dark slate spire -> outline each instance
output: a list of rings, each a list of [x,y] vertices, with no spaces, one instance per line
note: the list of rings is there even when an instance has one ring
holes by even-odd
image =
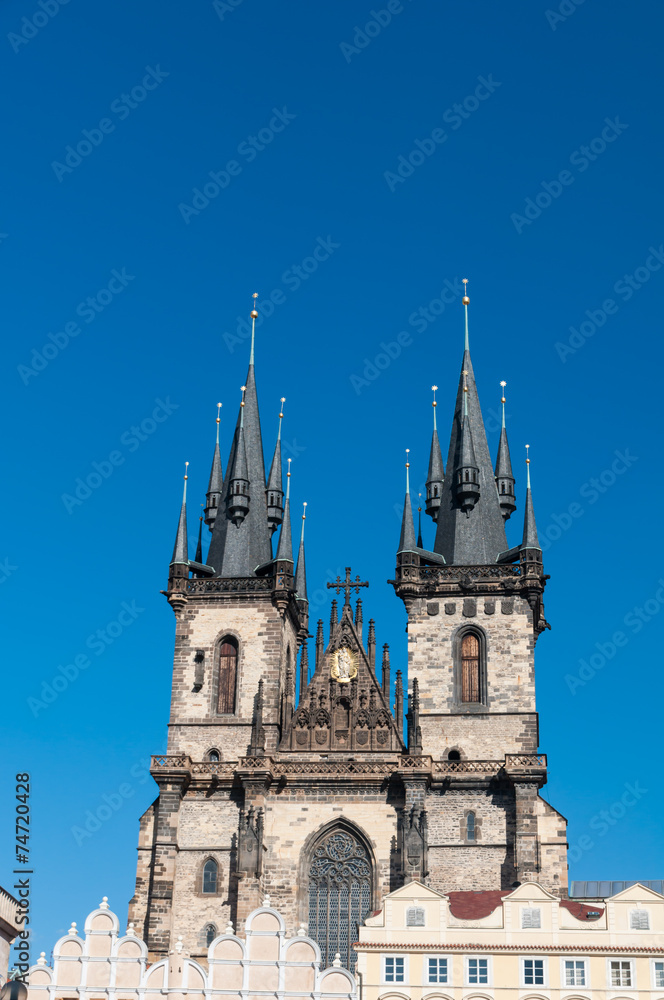
[[[418,504],[418,527],[417,544],[418,548],[424,548],[423,544],[422,531],[421,510],[422,512],[421,501],[421,494],[418,494],[419,503]]]
[[[516,508],[514,488],[515,481],[512,471],[511,462],[506,430],[505,415],[505,400],[504,390],[507,382],[501,381],[503,394],[501,398],[502,412],[502,424],[495,473],[496,484],[499,496],[499,503],[505,522],[509,518]]]
[[[195,561],[200,564],[203,562],[202,557],[202,531],[203,517],[202,514],[199,518],[199,529],[197,545],[195,557]]]
[[[304,532],[306,516],[306,509],[307,503],[304,501],[303,508],[301,533],[295,579],[295,590],[298,601],[308,602],[306,579],[306,570],[304,540]]]
[[[468,343],[467,305],[468,297],[464,296],[466,311],[466,339],[450,441],[442,503],[439,509],[434,551],[443,556],[447,565],[485,565],[495,563],[498,555],[508,549],[503,518],[495,485],[494,472],[487,442]],[[464,447],[478,470],[479,498],[471,510],[464,512],[454,489],[455,472],[461,467]],[[469,434],[462,435],[464,424]]]
[[[221,505],[223,492],[223,477],[219,446],[220,412],[222,404],[218,402],[217,406],[216,429],[216,441],[207,493],[206,492],[205,522],[212,532],[218,509]]]
[[[277,527],[283,522],[283,490],[281,444],[281,434],[283,415],[283,404],[286,398],[282,397],[280,401],[281,405],[279,416],[279,423],[278,434],[273,458],[268,479],[266,494],[267,500],[267,511],[268,523],[272,532],[276,531]]]
[[[461,424],[459,458],[452,475],[452,491],[458,507],[468,516],[480,498],[479,470],[476,460],[471,427],[468,414],[467,397],[468,390],[467,381],[468,372],[465,368],[462,373],[464,381],[463,387],[464,397],[464,411]]]
[[[407,449],[406,476],[406,489],[398,553],[405,551],[415,551],[416,545],[413,517],[409,488],[409,460],[408,462],[409,449]]]
[[[283,515],[283,520],[275,560],[277,562],[288,562],[293,563],[292,539],[291,531],[290,510],[290,459],[288,459],[287,484]]]
[[[188,474],[188,461],[185,464],[186,469],[184,477],[183,495],[173,553],[170,565],[172,566],[175,564],[188,566],[187,525],[187,519],[186,498]]]
[[[223,505],[214,525],[207,563],[214,567],[217,577],[253,577],[256,568],[269,562],[272,557],[265,491],[265,473],[262,442],[253,359],[254,355],[254,333],[252,325],[252,348],[245,389],[244,404],[239,415],[227,467],[227,473],[223,496]],[[239,447],[240,429],[241,423],[244,442],[244,455],[249,483],[248,492],[251,498],[248,511],[242,522],[237,526],[232,522],[227,510],[230,481],[230,470],[234,468]],[[254,322],[258,314],[254,308],[251,315]]]
[[[390,663],[389,646],[386,642],[383,646],[382,671],[382,689],[385,700],[389,705],[390,681]]]
[[[431,389],[434,393],[433,408],[433,429],[428,472],[426,486],[427,495],[426,506],[426,512],[435,521],[437,520],[438,510],[440,506],[444,482],[444,468],[437,429],[436,414],[437,402],[435,398],[435,393],[438,387],[434,385]]]
[[[250,502],[249,479],[244,428],[244,410],[245,402],[244,395],[246,387],[242,386],[243,398],[241,403],[240,420],[239,427],[236,432],[236,447],[234,457],[228,468],[228,490],[226,498],[227,515],[236,527],[240,526],[250,509]]]
[[[308,654],[308,648],[306,638],[302,645],[301,651],[300,668],[299,695],[299,704],[303,702],[304,695],[307,688],[309,679]]]
[[[527,480],[526,501],[524,519],[524,525],[522,545],[522,549],[536,549],[541,551],[541,547],[538,538],[533,505],[530,480],[530,460],[528,456],[526,459],[527,469]],[[530,447],[526,445],[527,450]]]

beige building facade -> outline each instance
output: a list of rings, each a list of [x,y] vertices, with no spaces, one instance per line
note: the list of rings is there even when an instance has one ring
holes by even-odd
[[[415,881],[386,896],[380,912],[367,918],[356,943],[358,995],[362,1000],[532,1000],[662,1000],[664,996],[664,897],[638,884],[600,902],[563,900],[536,883],[523,883],[511,892],[440,892]]]

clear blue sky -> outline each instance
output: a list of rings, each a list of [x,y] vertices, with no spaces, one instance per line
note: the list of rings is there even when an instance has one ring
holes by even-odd
[[[390,24],[383,5],[344,0],[332,4],[245,2],[65,4],[49,17],[35,0],[5,0],[0,10],[5,143],[0,248],[3,269],[5,457],[2,644],[5,658],[0,883],[12,886],[14,773],[32,774],[35,957],[107,895],[123,921],[133,891],[138,818],[156,792],[141,763],[165,746],[175,621],[160,591],[165,585],[179,506],[183,461],[190,460],[191,538],[210,469],[216,401],[223,401],[223,464],[248,360],[248,342],[236,336],[237,317],[247,317],[253,290],[279,302],[258,331],[257,376],[268,451],[276,433],[279,396],[287,396],[284,438],[293,460],[293,504],[308,500],[308,566],[314,618],[330,611],[325,581],[349,564],[372,583],[364,604],[397,667],[406,668],[405,612],[389,585],[398,537],[405,447],[410,447],[414,483],[424,481],[430,436],[430,385],[438,384],[441,437],[448,434],[462,349],[462,312],[458,297],[440,313],[439,293],[470,278],[472,350],[480,394],[495,454],[500,379],[507,380],[509,431],[521,502],[508,536],[518,541],[523,507],[523,444],[531,444],[534,497],[541,537],[548,538],[546,610],[553,627],[537,644],[537,677],[542,747],[551,762],[546,794],[568,819],[573,854],[572,878],[661,878],[661,767],[662,497],[660,376],[664,243],[661,186],[661,4],[588,1],[557,18],[544,3],[391,3]],[[27,701],[83,653],[91,662],[53,703],[35,713]],[[71,831],[125,784],[128,796],[99,830],[78,844]],[[62,501],[96,464],[107,476],[80,505]],[[109,645],[86,645],[132,602],[137,610]],[[374,360],[403,333],[398,358]],[[628,784],[641,795],[629,808],[620,804]],[[157,399],[167,403],[167,419],[152,421]]]

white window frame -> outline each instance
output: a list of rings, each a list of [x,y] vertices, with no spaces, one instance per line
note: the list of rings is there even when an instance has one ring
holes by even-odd
[[[652,990],[660,990],[664,989],[664,957],[659,959],[651,959],[651,974]],[[658,986],[656,979],[656,964],[662,964],[662,975],[663,979],[662,983]]]
[[[538,955],[529,955],[520,958],[520,970],[521,988],[530,990],[539,987],[544,989],[549,987],[548,962],[546,956]],[[543,982],[526,984],[525,977],[525,965],[526,961],[542,961],[542,967]]]
[[[383,954],[381,958],[383,984],[393,986],[399,985],[406,986],[408,982],[409,971],[408,966],[408,956],[397,953]],[[403,980],[387,980],[387,959],[399,959],[403,960],[403,968],[404,976]]]
[[[452,955],[424,954],[424,986],[435,986],[444,985],[451,986],[452,982],[452,976],[453,968]],[[447,963],[447,979],[445,983],[435,982],[431,982],[429,978],[429,959],[439,960],[444,959]]]
[[[629,989],[635,989],[635,969],[633,960],[620,957],[614,957],[612,958],[607,958],[607,989],[613,991]],[[630,968],[630,985],[615,985],[612,983],[611,964],[613,962],[628,963]]]
[[[488,955],[479,954],[481,955],[470,955],[465,957],[464,962],[464,978],[466,986],[477,988],[484,986],[491,987],[493,983],[492,966],[492,957]],[[469,966],[470,960],[486,960],[487,964],[487,983],[470,983],[470,977]]]
[[[521,929],[534,930],[542,930],[542,910],[540,907],[532,906],[527,907],[521,907],[520,914],[520,919]],[[539,925],[536,927],[527,927],[524,923],[526,912],[530,913],[537,912],[539,915]]]
[[[586,957],[580,958],[576,956],[570,956],[568,955],[561,958],[560,984],[560,989],[568,991],[572,989],[588,989],[590,985],[590,963]],[[566,982],[566,974],[565,961],[582,962],[584,967],[584,979],[585,981],[583,985],[575,984],[569,986]]]
[[[650,912],[646,908],[634,908],[629,911],[629,923],[628,928],[630,932],[635,931],[649,931],[651,928]],[[632,918],[637,915],[640,917],[645,916],[646,920],[647,926],[643,928],[636,928],[632,926]]]

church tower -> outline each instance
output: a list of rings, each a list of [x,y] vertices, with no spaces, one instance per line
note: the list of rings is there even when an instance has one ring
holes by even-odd
[[[220,446],[220,413],[204,512],[212,539],[204,562],[200,543],[192,561],[187,546],[187,475],[165,595],[177,619],[167,753],[151,758],[159,795],[141,819],[135,894],[130,905],[130,920],[141,930],[153,961],[168,954],[180,936],[189,955],[204,963],[208,945],[231,924],[240,932],[249,913],[269,899],[285,918],[290,936],[304,924],[330,966],[339,951],[343,965],[354,970],[358,927],[385,894],[416,878],[442,890],[509,890],[516,882],[533,878],[558,895],[566,895],[565,820],[538,795],[546,779],[546,758],[539,752],[534,681],[534,644],[546,624],[541,600],[545,582],[528,481],[523,542],[509,549],[504,526],[516,505],[506,428],[501,431],[496,468],[492,467],[470,356],[466,313],[466,342],[445,471],[435,419],[425,509],[438,525],[433,552],[415,534],[408,480],[394,586],[408,614],[408,688],[406,705],[402,669],[392,670],[388,646],[379,649],[373,618],[365,625],[362,593],[370,584],[348,568],[335,582],[328,634],[319,620],[310,637],[303,516],[296,558],[292,538],[290,461],[284,489],[281,447],[282,400],[275,450],[266,476],[255,372],[253,327],[250,360],[224,474]],[[315,649],[310,671],[308,639]]]
[[[549,626],[544,617],[543,594],[546,581],[534,517],[529,462],[522,544],[509,548],[504,524],[515,510],[514,484],[504,414],[495,471],[491,462],[470,353],[468,327],[468,295],[464,295],[465,343],[452,423],[446,471],[442,463],[435,419],[427,486],[427,511],[437,525],[433,552],[416,545],[410,500],[406,495],[394,586],[408,613],[408,675],[411,698],[417,697],[422,754],[433,758],[433,773],[427,810],[432,814],[431,792],[441,795],[436,832],[429,823],[429,883],[442,890],[468,888],[486,880],[496,888],[508,888],[514,883],[533,878],[557,894],[566,894],[566,821],[537,794],[546,780],[546,757],[538,752],[538,716],[536,712],[534,650],[538,636]]]

